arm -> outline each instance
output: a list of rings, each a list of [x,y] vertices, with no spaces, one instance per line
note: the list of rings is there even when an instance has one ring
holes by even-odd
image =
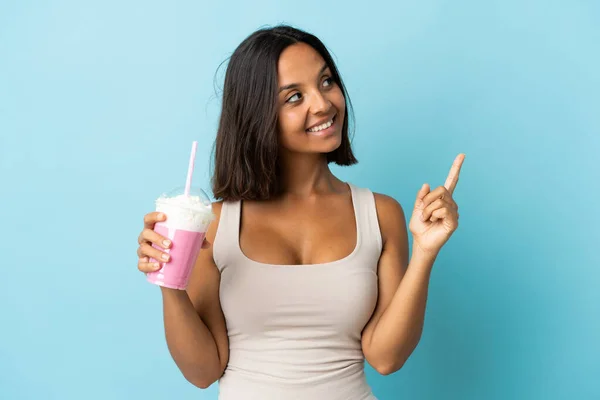
[[[375,196],[383,242],[383,247],[378,266],[379,297],[374,313],[363,331],[362,346],[367,361],[380,373],[386,375],[399,370],[415,349],[420,339],[423,328],[430,274],[435,258],[420,251],[417,247],[413,247],[413,253],[409,264],[408,259],[408,238],[404,213],[399,203],[391,197],[377,194]]]
[[[219,379],[223,373],[227,364],[229,355],[227,331],[219,300],[219,290],[220,274],[213,260],[212,247],[201,250],[192,273],[187,291],[162,288],[165,335],[170,353],[181,372],[189,382],[201,388],[206,388]],[[218,218],[212,223],[206,237],[209,242],[213,243],[218,223],[221,204],[213,204],[213,210]]]
[[[459,154],[455,159],[444,185],[432,190],[426,182],[418,192],[409,227],[413,237],[413,251],[411,260],[407,267],[408,249],[408,242],[405,217],[401,207],[395,200],[387,196],[376,195],[376,204],[382,237],[384,243],[378,266],[379,285],[380,293],[374,314],[363,332],[362,343],[365,356],[370,364],[383,374],[390,374],[400,369],[418,344],[423,328],[429,281],[432,267],[441,249],[458,227],[458,206],[452,196],[458,182],[461,168],[465,158],[465,154]]]

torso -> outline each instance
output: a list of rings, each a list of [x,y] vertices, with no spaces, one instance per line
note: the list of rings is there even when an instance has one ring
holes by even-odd
[[[364,372],[365,357],[362,347],[362,333],[373,314],[378,300],[378,261],[383,250],[374,196],[369,190],[342,183],[333,191],[303,199],[291,195],[268,201],[238,201],[224,202],[220,215],[218,231],[213,244],[213,255],[219,274],[219,298],[229,352],[226,369],[219,381],[220,398],[224,400],[244,398],[279,399],[321,398],[325,392],[330,399],[374,399]]]
[[[240,247],[245,256],[257,262],[280,265],[300,265],[326,263],[344,258],[354,251],[357,236],[355,216],[350,189],[343,183],[335,193],[319,196],[314,199],[294,199],[290,197],[269,201],[243,201],[240,234]]]

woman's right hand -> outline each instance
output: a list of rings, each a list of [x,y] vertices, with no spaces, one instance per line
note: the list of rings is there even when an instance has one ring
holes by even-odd
[[[170,258],[169,254],[153,247],[152,244],[156,245],[162,249],[168,249],[171,245],[171,241],[167,238],[155,232],[154,227],[157,222],[162,222],[166,220],[166,217],[164,213],[156,212],[152,212],[144,215],[144,227],[138,238],[138,242],[139,246],[137,250],[138,259],[138,268],[140,271],[145,273],[157,271],[160,267],[159,262],[151,262],[150,258],[153,258],[162,262],[168,262]]]
[[[152,212],[144,215],[144,227],[138,238],[138,242],[139,246],[137,250],[138,260],[138,269],[145,273],[157,271],[160,267],[159,262],[151,262],[150,258],[164,262],[170,262],[170,254],[153,247],[153,244],[164,250],[169,249],[173,243],[169,239],[155,232],[154,227],[157,222],[164,222],[167,218],[164,213],[156,212]],[[210,248],[210,244],[205,238],[202,244],[202,249]]]

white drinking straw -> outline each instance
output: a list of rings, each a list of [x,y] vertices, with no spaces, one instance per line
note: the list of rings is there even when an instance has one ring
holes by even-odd
[[[185,188],[185,197],[189,197],[192,179],[195,158],[197,146],[197,141],[193,141],[191,153],[189,161],[187,176]]]

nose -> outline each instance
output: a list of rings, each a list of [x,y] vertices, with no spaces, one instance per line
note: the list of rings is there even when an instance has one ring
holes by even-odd
[[[311,95],[311,100],[310,109],[313,114],[317,114],[328,113],[332,107],[332,103],[325,97],[323,95],[320,91],[316,90],[312,96]]]

